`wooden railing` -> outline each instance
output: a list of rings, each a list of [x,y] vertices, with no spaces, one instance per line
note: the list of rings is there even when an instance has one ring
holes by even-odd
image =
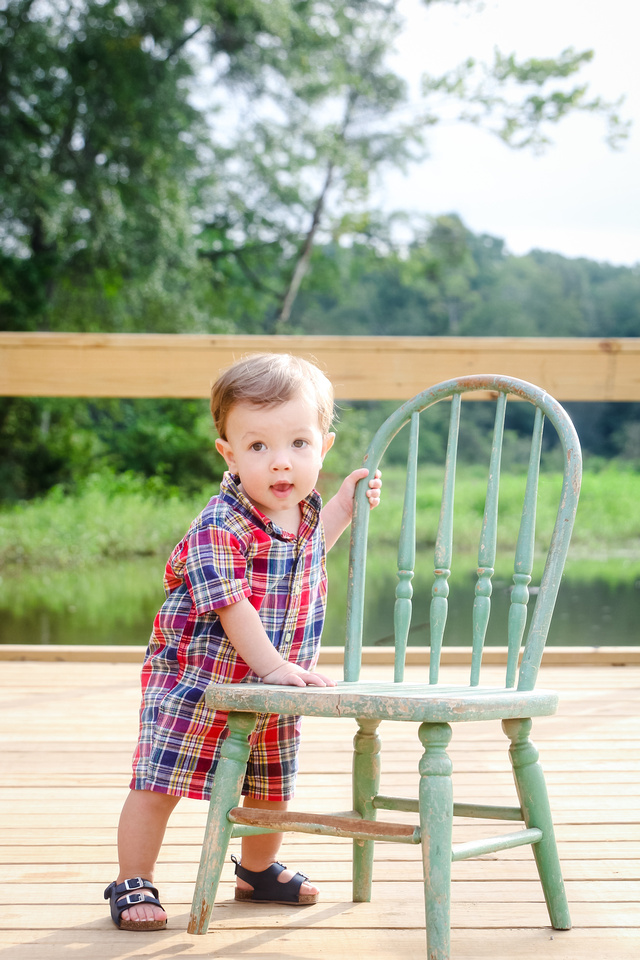
[[[600,339],[593,338],[381,337],[188,335],[62,333],[0,333],[0,396],[166,397],[197,398],[208,396],[211,383],[219,371],[244,354],[261,351],[287,352],[315,359],[333,381],[339,399],[407,399],[428,386],[456,376],[480,373],[505,374],[535,383],[562,401],[640,401],[640,338]]]

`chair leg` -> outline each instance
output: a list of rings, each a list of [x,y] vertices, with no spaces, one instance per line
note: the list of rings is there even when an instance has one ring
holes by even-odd
[[[571,921],[559,859],[544,773],[538,760],[539,752],[529,737],[532,725],[531,719],[504,720],[502,726],[511,743],[509,750],[519,801],[527,828],[535,827],[542,831],[544,837],[532,846],[552,926],[556,929],[571,929]]]
[[[219,762],[215,774],[199,868],[187,932],[191,934],[206,934],[233,826],[227,816],[228,811],[238,805],[245,777],[246,766],[250,752],[248,739],[256,724],[256,715],[249,713],[228,713],[229,734],[222,746]]]
[[[375,820],[377,813],[372,800],[379,793],[380,773],[380,750],[381,742],[377,732],[380,721],[360,719],[358,723],[358,731],[354,738],[353,775],[353,809],[367,820]],[[370,902],[371,896],[374,850],[374,840],[353,840],[353,902]]]
[[[445,723],[422,723],[419,729],[419,736],[425,751],[419,765],[420,776],[419,803],[424,879],[427,950],[428,960],[450,960],[450,901],[453,809],[452,764],[446,750],[452,734],[451,727]]]

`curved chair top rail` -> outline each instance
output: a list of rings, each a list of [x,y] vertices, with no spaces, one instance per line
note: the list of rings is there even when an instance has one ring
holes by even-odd
[[[411,423],[404,512],[398,557],[398,583],[395,608],[395,679],[402,680],[411,609],[411,581],[415,556],[415,512],[419,416],[423,411],[446,398],[452,401],[441,511],[436,538],[434,576],[430,615],[431,631],[430,683],[438,682],[440,650],[447,613],[448,580],[452,553],[453,498],[458,445],[458,433],[462,395],[469,392],[486,391],[497,400],[483,529],[478,556],[478,580],[473,615],[471,685],[478,683],[484,637],[490,613],[491,579],[494,567],[500,466],[505,411],[508,396],[529,402],[536,408],[525,496],[515,559],[508,636],[509,651],[506,684],[523,690],[534,689],[568,549],[578,501],[582,470],[580,444],[575,428],[563,407],[543,389],[528,382],[502,375],[478,374],[445,381],[423,391],[399,407],[377,430],[362,461],[372,477],[391,441],[407,423]],[[556,430],[563,452],[563,484],[554,528],[534,611],[524,643],[521,666],[517,669],[526,621],[534,551],[535,517],[543,424],[546,419]],[[365,479],[358,485],[352,523],[345,649],[345,680],[357,680],[360,674],[369,514]]]

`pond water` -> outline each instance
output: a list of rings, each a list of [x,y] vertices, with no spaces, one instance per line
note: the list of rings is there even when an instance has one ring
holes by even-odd
[[[156,610],[163,599],[162,581],[164,558],[152,557],[134,561],[92,566],[83,570],[6,573],[0,578],[0,643],[43,644],[146,645]],[[640,562],[636,557],[632,561],[616,560],[588,570],[588,580],[581,562],[571,564],[561,587],[548,643],[557,646],[640,645]],[[389,645],[393,629],[393,607],[396,578],[393,556],[375,553],[367,597],[364,642],[369,645]],[[450,645],[467,644],[470,633],[475,578],[474,563],[472,558],[460,561],[452,574],[449,610],[445,642]],[[335,548],[329,555],[329,599],[323,644],[340,646],[344,641],[347,568],[347,550]],[[428,613],[431,591],[430,556],[419,556],[415,567],[413,620],[409,642],[414,645],[429,645]],[[486,643],[490,645],[504,645],[511,578],[498,567],[494,580],[491,616]],[[532,610],[536,599],[533,590],[529,606]]]

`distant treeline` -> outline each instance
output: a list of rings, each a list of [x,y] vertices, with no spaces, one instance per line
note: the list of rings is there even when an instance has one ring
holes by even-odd
[[[414,336],[437,335],[638,337],[640,333],[640,262],[631,268],[583,259],[569,259],[559,254],[535,250],[522,257],[509,254],[502,239],[469,231],[456,214],[437,217],[421,230],[414,224],[412,241],[405,246],[389,243],[355,243],[348,247],[326,246],[316,252],[311,275],[293,310],[292,320],[299,332],[310,333]]]

